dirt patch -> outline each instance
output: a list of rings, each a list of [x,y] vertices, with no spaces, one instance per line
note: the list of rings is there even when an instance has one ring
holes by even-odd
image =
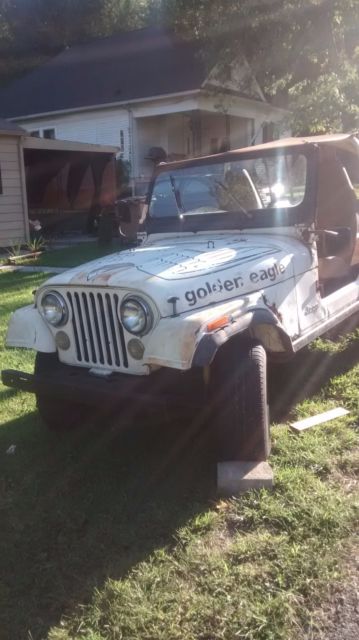
[[[359,636],[359,560],[358,545],[356,545],[356,549],[352,551],[346,563],[345,578],[344,583],[333,586],[330,598],[314,616],[316,630],[312,629],[305,640],[358,640]]]

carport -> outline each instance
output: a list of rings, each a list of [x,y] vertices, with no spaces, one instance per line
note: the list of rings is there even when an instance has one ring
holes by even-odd
[[[115,158],[118,151],[116,147],[40,138],[25,136],[22,141],[29,224],[39,221],[45,234],[67,230],[76,230],[91,231],[94,220],[103,207],[107,207],[113,203],[116,197],[116,171]]]

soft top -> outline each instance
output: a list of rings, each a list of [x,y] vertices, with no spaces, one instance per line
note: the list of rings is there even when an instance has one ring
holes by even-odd
[[[200,162],[205,162],[209,160],[212,162],[216,159],[221,162],[233,160],[233,156],[238,156],[250,154],[254,154],[257,152],[274,150],[279,149],[290,149],[306,145],[325,146],[332,145],[343,149],[359,151],[359,144],[358,133],[329,134],[314,136],[292,137],[279,139],[271,142],[250,146],[213,155],[194,158],[168,163],[160,163],[157,168],[158,171],[165,170],[167,166],[176,167],[180,168],[189,165]]]

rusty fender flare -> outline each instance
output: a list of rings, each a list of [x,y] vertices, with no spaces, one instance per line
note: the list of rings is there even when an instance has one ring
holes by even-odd
[[[211,364],[219,348],[225,343],[235,336],[257,325],[269,324],[276,327],[279,333],[285,347],[286,351],[292,354],[293,350],[291,339],[280,324],[276,316],[269,311],[262,309],[254,309],[239,318],[229,325],[212,333],[204,334],[197,345],[192,362],[192,366],[196,366],[203,367]]]

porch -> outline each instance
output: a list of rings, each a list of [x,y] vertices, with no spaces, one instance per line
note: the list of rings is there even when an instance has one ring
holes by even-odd
[[[237,116],[226,113],[214,112],[199,109],[183,112],[135,117],[133,122],[134,144],[133,180],[135,194],[144,194],[156,164],[163,160],[172,161],[213,154],[250,145],[255,137],[255,118]]]

